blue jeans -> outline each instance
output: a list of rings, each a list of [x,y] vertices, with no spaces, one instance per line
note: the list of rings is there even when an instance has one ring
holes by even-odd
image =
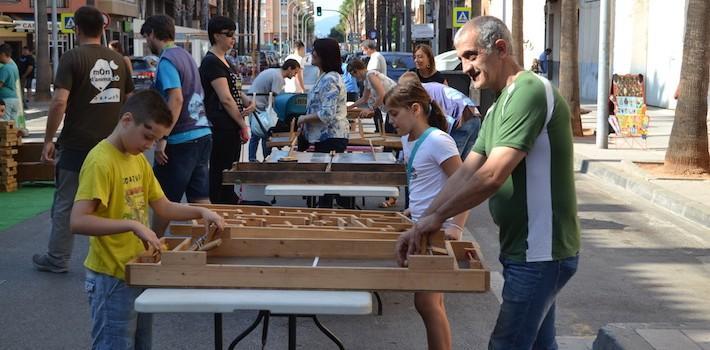
[[[249,162],[256,162],[257,158],[256,154],[258,149],[259,141],[261,141],[262,148],[262,152],[264,159],[271,153],[271,149],[267,149],[267,139],[256,136],[253,133],[249,141],[248,150],[248,158]]]
[[[474,117],[464,122],[463,122],[461,126],[452,130],[450,135],[454,140],[462,158],[464,160],[469,153],[471,148],[476,141],[481,125],[481,119],[477,117]]]
[[[151,349],[152,335],[152,314],[138,314],[134,309],[134,302],[143,290],[129,287],[125,282],[111,276],[88,270],[85,285],[85,289],[88,295],[90,305],[92,324],[91,332],[92,344],[91,348],[95,350],[108,350]]]
[[[212,135],[207,135],[197,139],[182,143],[176,144],[168,144],[166,148],[166,154],[168,158],[168,162],[164,165],[159,165],[156,161],[154,167],[154,173],[168,199],[173,202],[181,202],[184,193],[188,202],[192,203],[209,198],[209,164],[212,147]]]
[[[517,262],[502,258],[500,260],[503,266],[503,276],[505,281],[502,294],[503,302],[501,306],[499,316],[488,346],[488,350],[554,350],[558,349],[555,337],[555,306],[556,296],[565,285],[576,272],[579,258],[576,256],[560,260],[545,262]]]

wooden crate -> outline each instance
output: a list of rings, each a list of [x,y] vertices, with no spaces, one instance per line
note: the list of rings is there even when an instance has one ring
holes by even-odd
[[[27,142],[18,146],[18,151],[15,157],[18,163],[17,177],[20,182],[25,181],[54,181],[55,173],[55,169],[54,165],[40,162],[40,160],[44,144],[41,142]]]
[[[443,231],[431,237],[428,250],[409,257],[408,267],[397,267],[395,261],[395,246],[398,235],[413,224],[399,213],[321,209],[203,205],[215,210],[228,220],[227,229],[222,233],[222,245],[209,251],[190,251],[186,248],[206,230],[199,221],[179,226],[179,231],[191,235],[187,237],[161,238],[170,249],[154,257],[149,251],[128,264],[126,270],[127,283],[134,286],[155,287],[255,288],[293,289],[427,291],[464,292],[484,292],[489,290],[489,271],[483,267],[479,247],[470,241],[443,241]],[[295,218],[305,218],[295,224]]]

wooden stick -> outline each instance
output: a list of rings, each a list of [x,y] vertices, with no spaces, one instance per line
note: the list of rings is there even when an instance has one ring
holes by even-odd
[[[328,164],[325,170],[325,172],[330,172],[331,170],[331,169],[335,154],[335,152],[336,151],[332,150],[330,152],[330,159]]]
[[[376,158],[375,150],[373,145],[372,140],[368,140],[370,148],[372,155],[374,161],[377,161],[377,156]]]
[[[358,117],[357,121],[359,132],[361,138],[364,138],[364,129],[363,127],[361,118]]]

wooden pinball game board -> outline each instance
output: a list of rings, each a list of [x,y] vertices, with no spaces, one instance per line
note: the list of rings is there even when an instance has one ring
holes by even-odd
[[[483,266],[479,247],[470,241],[444,241],[442,232],[432,236],[419,254],[410,256],[407,267],[398,267],[395,261],[395,244],[400,234],[413,225],[411,221],[399,213],[351,210],[209,205],[201,205],[216,211],[225,218],[227,226],[220,236],[205,241],[205,226],[199,221],[172,226],[173,234],[185,234],[185,237],[161,238],[167,248],[159,254],[148,252],[128,264],[125,272],[130,285],[148,287],[248,288],[338,290],[440,291],[449,292],[486,292],[489,288],[489,271]],[[208,250],[191,250],[196,246],[211,246]]]

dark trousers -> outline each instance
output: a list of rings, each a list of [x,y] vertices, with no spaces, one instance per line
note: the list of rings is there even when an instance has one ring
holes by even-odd
[[[344,153],[348,144],[348,139],[344,138],[331,138],[314,144],[315,152],[322,153],[327,153],[334,151],[337,153]],[[348,199],[337,195],[326,195],[318,199],[318,207],[323,208],[333,208],[333,200],[335,199],[338,204],[343,207],[349,207]],[[308,141],[304,138],[299,140],[299,151],[304,151],[309,147]]]
[[[227,169],[231,169],[233,163],[239,160],[242,146],[239,130],[212,129],[213,146],[210,158],[209,183],[209,195],[211,203],[220,204],[237,204],[239,199],[234,192],[234,184],[222,185],[222,172]]]

